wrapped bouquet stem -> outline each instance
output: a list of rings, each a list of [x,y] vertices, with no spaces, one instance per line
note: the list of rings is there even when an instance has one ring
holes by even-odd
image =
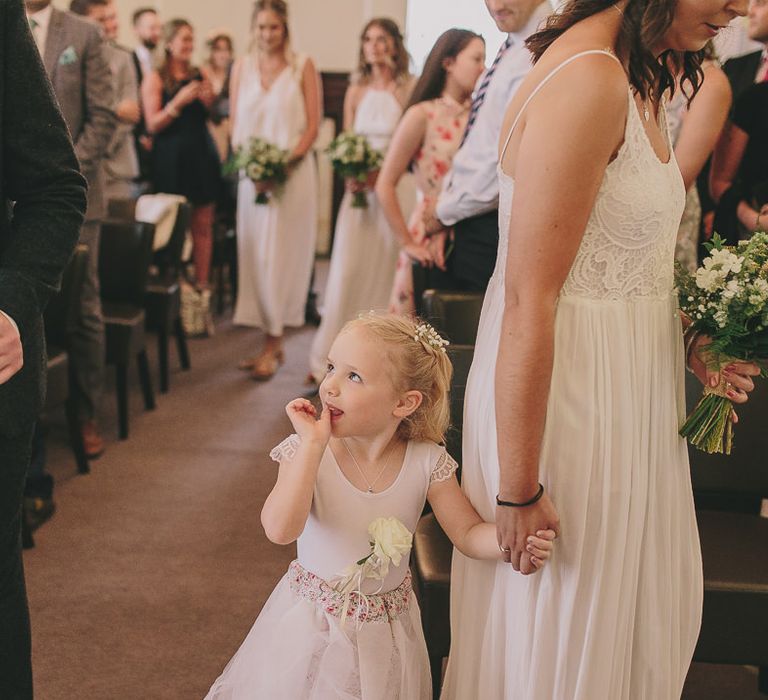
[[[367,208],[368,204],[366,193],[367,185],[370,175],[381,167],[383,160],[383,153],[373,148],[365,136],[348,132],[342,132],[332,141],[327,150],[333,168],[340,176],[353,180],[360,185],[360,189],[353,192],[352,207],[357,208]]]
[[[699,356],[710,372],[719,372],[735,362],[751,362],[761,365],[761,376],[768,376],[764,362],[768,355],[768,233],[755,233],[751,239],[740,242],[738,246],[726,246],[717,234],[708,245],[709,255],[693,276],[678,265],[676,278],[681,310],[692,320],[687,333],[707,338],[708,342],[698,348]],[[729,384],[721,372],[719,386],[705,387],[701,398],[680,429],[680,434],[696,447],[706,452],[730,454],[734,441],[733,405],[728,396]]]

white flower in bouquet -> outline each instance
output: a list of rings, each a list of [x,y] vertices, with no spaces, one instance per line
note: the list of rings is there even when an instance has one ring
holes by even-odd
[[[362,184],[367,182],[369,174],[379,168],[383,159],[383,154],[372,147],[365,136],[348,132],[342,132],[332,142],[325,151],[329,154],[332,166],[339,175],[345,178],[351,178]],[[352,207],[363,208],[367,207],[367,199],[365,191],[356,191],[353,196]]]

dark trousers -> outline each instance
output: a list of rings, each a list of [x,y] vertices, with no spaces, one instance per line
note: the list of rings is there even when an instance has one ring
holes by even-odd
[[[22,497],[30,451],[32,428],[30,424],[27,434],[10,438],[0,435],[0,697],[4,700],[32,700],[32,686],[30,625],[24,578],[20,536]]]
[[[455,238],[452,251],[446,261],[446,271],[435,268],[426,269],[414,264],[414,295],[418,312],[420,313],[421,300],[424,290],[429,289],[481,292],[485,292],[496,263],[499,234],[498,225],[498,211],[494,211],[458,222],[453,229]]]

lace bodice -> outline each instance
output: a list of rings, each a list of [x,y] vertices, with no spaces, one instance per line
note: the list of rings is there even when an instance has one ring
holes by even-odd
[[[583,236],[580,247],[561,291],[561,296],[575,296],[608,301],[669,297],[674,287],[674,252],[678,229],[685,203],[684,184],[672,150],[668,132],[664,104],[659,111],[671,154],[668,163],[661,162],[653,149],[641,122],[632,94],[628,89],[629,106],[624,141],[617,156],[607,167]],[[512,178],[500,171],[500,233],[499,256],[495,275],[503,281],[514,183]]]

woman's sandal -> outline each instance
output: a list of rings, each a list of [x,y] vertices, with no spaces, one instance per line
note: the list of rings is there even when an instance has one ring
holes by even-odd
[[[284,364],[284,353],[282,349],[276,352],[263,351],[258,357],[254,358],[254,362],[250,374],[251,378],[256,381],[265,381],[273,377],[280,365]]]

